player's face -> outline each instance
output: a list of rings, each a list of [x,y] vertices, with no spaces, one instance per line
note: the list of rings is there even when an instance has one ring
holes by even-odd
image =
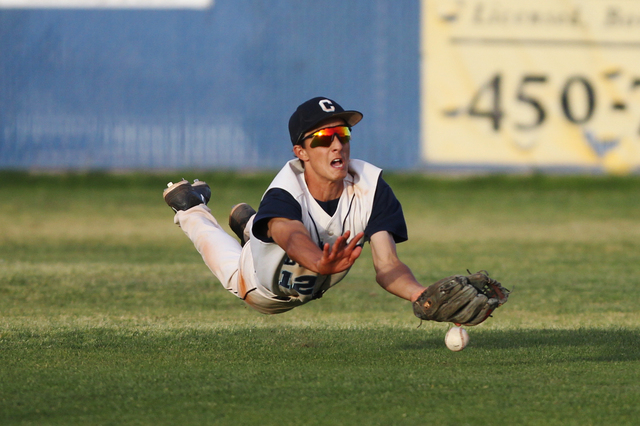
[[[294,148],[294,152],[305,163],[305,174],[309,173],[322,181],[336,182],[341,181],[347,176],[350,154],[350,133],[343,119],[335,119],[326,122],[311,131],[306,133],[301,146],[297,149]],[[318,132],[321,130],[326,130],[323,132]],[[312,136],[316,134],[317,137]]]

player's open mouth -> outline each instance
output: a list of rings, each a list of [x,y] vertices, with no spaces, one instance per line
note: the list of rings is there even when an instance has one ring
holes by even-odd
[[[335,168],[342,168],[343,164],[344,164],[343,160],[338,158],[331,161],[331,166]]]

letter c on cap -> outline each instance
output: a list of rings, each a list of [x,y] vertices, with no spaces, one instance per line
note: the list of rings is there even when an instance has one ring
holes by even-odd
[[[335,107],[330,100],[326,99],[324,99],[320,101],[319,104],[323,111],[328,112],[333,112],[335,111]]]

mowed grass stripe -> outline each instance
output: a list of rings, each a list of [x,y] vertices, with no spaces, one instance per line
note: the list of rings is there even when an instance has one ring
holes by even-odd
[[[435,424],[578,424],[576,416],[593,424],[603,424],[612,419],[632,425],[639,390],[637,369],[629,371],[629,363],[637,362],[638,346],[637,333],[619,329],[496,331],[479,333],[465,351],[454,354],[442,346],[442,333],[384,328],[350,330],[282,327],[261,329],[248,327],[234,330],[170,330],[166,332],[138,332],[131,330],[90,329],[48,333],[10,332],[2,338],[2,362],[6,366],[3,405],[13,413],[5,421],[64,419],[69,422],[134,422],[168,424],[179,421],[232,424],[353,424],[358,421],[370,424],[418,423],[428,415]],[[5,355],[18,351],[22,356],[19,361]],[[463,399],[465,410],[455,410]],[[496,409],[504,418],[496,418]],[[476,398],[462,398],[470,393]]]

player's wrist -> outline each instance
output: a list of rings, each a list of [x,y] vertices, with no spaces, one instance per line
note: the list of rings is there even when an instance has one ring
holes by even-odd
[[[416,291],[411,295],[410,300],[412,303],[415,302],[426,289],[427,288],[420,288],[420,289]]]

